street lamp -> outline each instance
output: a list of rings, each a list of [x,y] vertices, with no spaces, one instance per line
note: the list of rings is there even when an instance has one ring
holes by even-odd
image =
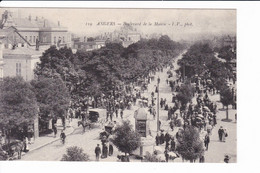
[[[159,116],[159,87],[160,79],[158,75],[157,83],[158,81],[157,86],[157,115],[158,113],[157,120],[157,131],[158,133],[160,129]]]

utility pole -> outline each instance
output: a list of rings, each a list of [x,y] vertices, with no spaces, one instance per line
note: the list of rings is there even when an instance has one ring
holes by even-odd
[[[157,86],[157,115],[158,113],[157,120],[157,132],[159,132],[160,128],[159,114],[159,101],[160,103],[159,98],[159,87],[160,79],[158,75],[157,83],[158,81]]]

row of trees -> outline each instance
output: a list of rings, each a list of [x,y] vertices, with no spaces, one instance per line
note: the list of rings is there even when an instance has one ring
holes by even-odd
[[[180,66],[179,72],[183,75],[184,75],[188,78],[193,79],[197,77],[195,76],[199,76],[202,80],[205,79],[211,79],[213,84],[216,88],[216,89],[221,90],[225,83],[226,79],[234,77],[232,71],[227,63],[219,61],[215,56],[215,53],[211,47],[207,44],[203,44],[197,43],[190,47],[188,51],[182,56],[184,57],[177,62]]]
[[[161,38],[157,39],[142,40],[129,46],[130,47],[124,48],[121,44],[113,43],[109,43],[101,49],[88,52],[79,50],[76,54],[73,54],[71,49],[64,47],[66,48],[57,49],[56,47],[52,47],[44,52],[44,53],[40,58],[41,61],[38,65],[35,71],[35,74],[40,77],[42,76],[47,77],[59,76],[63,80],[67,87],[73,100],[82,100],[87,96],[98,97],[102,95],[112,95],[112,92],[118,89],[118,86],[135,82],[139,79],[143,79],[149,75],[149,73],[167,64],[184,49],[184,46],[171,40],[168,36],[162,36]]]
[[[39,114],[40,119],[46,122],[51,118],[64,117],[72,99],[72,102],[83,100],[89,96],[94,97],[99,97],[102,95],[112,95],[115,90],[118,90],[118,86],[135,82],[146,77],[153,71],[170,63],[174,57],[181,52],[184,46],[171,40],[168,36],[163,36],[158,39],[142,40],[125,48],[122,45],[114,43],[109,43],[103,48],[89,52],[83,51],[79,51],[74,55],[71,49],[66,47],[58,49],[54,46],[51,47],[43,53],[35,70],[37,78],[29,83],[24,81],[21,77],[7,78],[0,84],[1,89],[0,106],[0,126],[9,134],[11,129],[25,127],[30,124],[35,120],[37,114]]]
[[[208,79],[212,81],[212,86],[220,91],[221,101],[224,106],[226,106],[227,114],[226,120],[228,117],[228,105],[234,104],[234,95],[233,91],[229,88],[227,82],[229,78],[236,79],[228,62],[229,60],[235,58],[233,53],[229,49],[225,48],[225,47],[219,50],[221,58],[226,58],[227,62],[221,62],[215,57],[215,53],[211,47],[207,44],[203,44],[197,43],[189,48],[186,54],[184,54],[183,58],[178,61],[178,63],[180,66],[179,72],[186,77],[191,80],[199,77],[203,80],[208,80]],[[187,85],[181,88],[186,91]],[[183,95],[190,98],[190,94],[185,94]],[[186,102],[187,99],[183,98],[179,98]],[[227,58],[231,55],[232,57]],[[179,95],[183,97],[182,94]]]

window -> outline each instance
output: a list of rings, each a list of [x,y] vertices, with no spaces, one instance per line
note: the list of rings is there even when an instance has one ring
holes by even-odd
[[[0,81],[4,80],[3,79],[3,70],[4,69],[0,68]]]
[[[56,44],[56,37],[54,37],[54,44]]]
[[[35,44],[36,40],[35,36],[33,36],[33,37],[33,41]]]
[[[17,76],[21,76],[21,63],[16,63],[16,74]]]
[[[32,36],[30,36],[29,42],[32,42]]]
[[[63,35],[63,43],[65,43],[65,37]]]
[[[25,40],[27,40],[27,36],[25,36]]]

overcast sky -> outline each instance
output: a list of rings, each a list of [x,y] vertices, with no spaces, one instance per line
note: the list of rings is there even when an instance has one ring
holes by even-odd
[[[18,14],[18,10],[21,17],[26,18],[31,15],[33,19],[37,16],[46,18],[54,22],[60,21],[61,25],[68,27],[69,31],[77,34],[91,36],[99,34],[102,32],[112,32],[120,26],[97,26],[97,22],[114,22],[119,23],[128,22],[137,23],[141,22],[143,25],[136,28],[146,34],[157,33],[167,34],[174,39],[178,40],[181,39],[186,39],[197,35],[210,34],[236,34],[236,10],[206,10],[184,9],[59,9],[51,8],[47,9],[41,8],[25,8],[15,9],[13,8],[8,10],[10,10]],[[166,26],[154,26],[154,22],[166,23]],[[153,24],[150,26],[144,26],[144,22]],[[188,26],[184,27],[185,23],[192,24]],[[86,25],[86,23],[92,23],[92,26]],[[0,9],[2,14],[5,9],[4,9]],[[182,26],[177,25],[178,21]]]

